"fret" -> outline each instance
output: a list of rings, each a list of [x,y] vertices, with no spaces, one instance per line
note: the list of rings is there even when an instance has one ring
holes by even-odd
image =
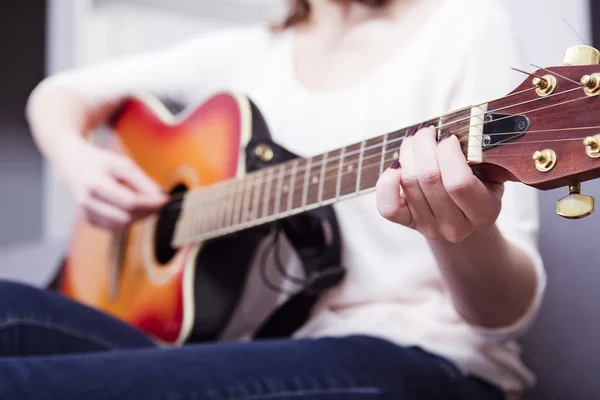
[[[299,159],[297,162],[297,175],[295,179],[295,186],[293,190],[292,210],[301,209],[304,207],[304,190],[306,186],[310,166],[309,163],[310,163],[309,159]]]
[[[345,147],[341,149],[341,151],[338,163],[338,169],[336,187],[336,195],[335,197],[337,201],[340,198],[341,190],[341,185],[343,170],[345,155],[346,151],[346,147]]]
[[[324,169],[321,171],[323,176],[321,181],[320,194],[318,199],[319,203],[328,203],[336,198],[337,181],[340,158],[343,150],[339,149],[326,153],[326,162],[323,162]]]
[[[280,213],[281,203],[283,183],[283,179],[284,177],[286,164],[282,163],[279,168],[277,183],[276,196],[275,201],[273,204],[273,212],[270,212],[269,215],[274,215]]]
[[[304,180],[303,187],[301,208],[305,208],[307,204],[307,198],[310,181],[311,175],[311,165],[313,161],[313,159],[312,158],[308,158],[305,163],[305,167]]]
[[[321,163],[319,174],[321,176],[319,184],[319,189],[315,198],[315,201],[319,204],[329,204],[333,199],[335,201],[337,184],[337,175],[339,167],[339,160],[343,150],[339,149],[328,152],[324,155],[324,159]]]
[[[259,172],[255,177],[255,180],[253,190],[253,197],[252,204],[250,212],[251,216],[250,220],[256,220],[258,217],[259,204],[259,200],[261,189],[264,179],[264,174]]]
[[[202,192],[198,194],[198,195],[191,199],[191,209],[193,210],[191,218],[192,225],[191,228],[191,235],[195,236],[204,231],[208,230],[210,226],[210,214],[202,211],[209,209],[210,205],[207,201],[207,192]]]
[[[443,114],[439,117],[438,122],[436,128],[436,142],[438,142],[440,141],[443,128],[442,127],[444,123],[444,119],[445,115]]]
[[[196,234],[201,234],[201,233],[210,231],[214,229],[216,225],[216,217],[215,213],[216,209],[215,195],[214,190],[208,190],[205,197],[206,205],[205,207],[196,207],[199,211],[197,214],[197,218],[199,221],[203,213],[199,210],[207,209],[206,216],[207,214],[208,220],[206,225],[203,230],[199,225],[197,231],[196,229]]]
[[[312,206],[318,203],[320,183],[321,183],[321,173],[323,169],[322,161],[324,156],[322,154],[314,157],[312,159],[309,166],[307,166],[308,172],[307,188],[304,206]]]
[[[292,163],[291,173],[287,185],[284,185],[284,190],[287,194],[288,198],[286,211],[292,210],[293,206],[295,186],[296,176],[298,171],[299,159],[295,159]]]
[[[321,158],[320,162],[321,162],[320,174],[319,181],[319,186],[317,198],[317,202],[320,206],[323,200],[323,190],[325,179],[325,175],[327,167],[328,155],[328,153],[325,153]]]
[[[249,222],[266,219],[273,216],[281,218],[293,213],[301,212],[309,207],[330,204],[345,197],[357,195],[374,188],[380,176],[393,161],[399,158],[400,148],[404,137],[413,135],[422,127],[435,125],[437,141],[449,130],[458,131],[469,130],[471,107],[449,114],[445,114],[436,119],[406,128],[306,159],[298,158],[250,175],[242,179],[233,179],[209,189],[202,188],[185,195],[182,204],[182,212],[176,224],[174,239],[174,245],[183,245],[211,237],[217,237],[225,227],[230,232],[245,228]],[[468,143],[461,143],[463,153],[467,155]]]
[[[347,146],[342,169],[340,183],[340,197],[347,195],[356,193],[356,185],[359,167],[360,151],[362,144],[358,143],[350,146]]]
[[[246,180],[243,191],[242,214],[241,223],[247,223],[250,219],[250,202],[252,197],[252,193],[254,186],[254,176],[250,176],[245,179]]]
[[[359,193],[360,191],[361,180],[363,165],[364,155],[365,145],[366,141],[362,141],[360,147],[357,176],[355,193]]]
[[[244,204],[246,189],[249,184],[249,181],[245,178],[243,178],[240,183],[241,183],[239,191],[238,190],[239,200],[238,217],[236,224],[242,224],[244,221]]]
[[[444,117],[444,124],[447,126],[441,130],[441,134],[447,131],[462,132],[467,132],[471,122],[471,108],[466,108],[468,109],[461,110],[452,114],[446,114]],[[463,153],[467,158],[469,147],[468,141],[461,142],[461,148]]]
[[[232,221],[232,226],[240,224],[241,220],[242,199],[243,193],[243,189],[246,181],[242,179],[243,180],[237,180],[235,186],[235,203]]]
[[[400,151],[400,147],[404,138],[407,135],[411,133],[411,130],[416,130],[419,126],[414,126],[404,130],[400,130],[388,133],[388,138],[386,151],[384,157],[384,164],[385,168],[389,167],[393,161],[399,158]]]
[[[261,218],[264,218],[268,216],[271,193],[272,183],[274,172],[274,168],[268,168],[268,173],[266,179],[265,187],[263,196],[262,205],[262,213]]]
[[[227,210],[225,214],[225,219],[223,225],[224,227],[228,227],[233,225],[233,218],[235,210],[235,201],[237,185],[237,180],[234,180],[227,185],[228,201]]]
[[[379,175],[383,174],[384,170],[385,162],[385,156],[387,147],[388,139],[389,134],[386,133],[383,137],[383,141],[381,149],[380,148],[381,153],[380,168]]]
[[[226,223],[226,215],[228,210],[229,194],[227,185],[222,185],[220,188],[219,202],[217,204],[218,210],[217,229],[220,230],[227,226]]]
[[[220,206],[221,193],[219,189],[213,189],[211,205],[212,207],[212,214],[213,216],[212,221],[211,230],[218,230],[220,227],[220,216],[219,212],[221,207]]]
[[[366,141],[364,151],[362,167],[360,173],[360,184],[358,188],[358,192],[371,189],[375,187],[380,175],[380,171],[382,158],[383,136],[381,136]]]
[[[223,221],[226,208],[227,194],[225,185],[220,185],[218,189],[217,195],[217,199],[214,203],[216,209],[215,216],[215,224],[214,229],[219,230],[223,228]]]
[[[223,225],[222,224],[223,216],[225,208],[224,205],[226,201],[226,193],[223,186],[216,188],[213,201],[214,213],[214,218],[213,229],[216,230],[222,229]]]

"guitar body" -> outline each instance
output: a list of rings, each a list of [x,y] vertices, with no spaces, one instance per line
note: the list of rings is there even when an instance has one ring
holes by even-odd
[[[78,218],[66,260],[55,285],[57,290],[64,295],[114,316],[142,330],[162,344],[182,344],[187,341],[213,339],[227,321],[226,317],[235,306],[246,274],[249,259],[262,234],[226,237],[213,242],[190,246],[175,250],[169,246],[175,222],[169,212],[135,222],[123,237],[116,237],[105,230],[94,227],[82,218]],[[258,112],[248,99],[226,93],[216,95],[197,108],[185,111],[176,117],[154,98],[134,99],[127,102],[111,122],[112,134],[99,144],[126,155],[167,192],[171,193],[211,185],[245,173],[245,148],[252,135],[253,126],[264,136],[268,135],[263,119],[253,114]]]

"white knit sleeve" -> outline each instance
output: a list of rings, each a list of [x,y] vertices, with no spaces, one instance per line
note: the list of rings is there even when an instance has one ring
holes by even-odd
[[[36,89],[49,86],[60,86],[67,87],[79,93],[92,106],[107,102],[113,102],[137,93],[149,93],[161,98],[167,98],[174,101],[187,102],[206,96],[218,90],[235,90],[235,86],[245,67],[255,62],[266,42],[266,30],[258,27],[246,27],[242,28],[217,30],[194,37],[176,45],[151,52],[134,54],[129,55],[105,62],[68,70],[47,78]]]

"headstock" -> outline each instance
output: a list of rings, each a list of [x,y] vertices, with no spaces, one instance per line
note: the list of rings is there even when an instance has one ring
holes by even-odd
[[[487,104],[487,114],[505,115],[504,119],[513,121],[514,129],[502,128],[500,132],[489,129],[482,129],[480,133],[484,143],[494,136],[499,143],[487,147],[482,145],[481,167],[496,166],[508,172],[513,179],[543,190],[564,186],[569,188],[569,195],[557,202],[557,213],[566,218],[581,218],[591,214],[594,208],[593,198],[580,194],[581,182],[600,178],[600,52],[588,46],[576,46],[566,51],[562,66],[540,68],[508,95]],[[517,118],[525,119],[528,125],[520,133],[514,124]]]

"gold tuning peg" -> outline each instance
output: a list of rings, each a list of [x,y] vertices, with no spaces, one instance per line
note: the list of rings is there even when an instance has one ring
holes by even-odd
[[[570,195],[558,200],[556,206],[557,214],[568,219],[579,219],[591,215],[594,211],[594,199],[593,197],[580,194],[581,187],[580,182],[569,186]]]
[[[586,153],[589,157],[594,158],[600,158],[600,135],[596,135],[592,136],[589,136],[584,139],[583,143],[585,147]]]
[[[592,47],[585,45],[579,45],[570,48],[566,51],[563,60],[563,65],[571,66],[578,65],[592,65],[600,63],[600,52],[596,49]]]

